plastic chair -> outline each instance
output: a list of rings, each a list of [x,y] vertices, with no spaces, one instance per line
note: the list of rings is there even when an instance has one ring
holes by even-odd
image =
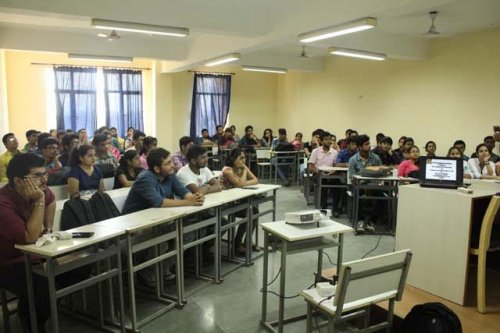
[[[374,332],[385,329],[390,330],[392,326],[395,301],[401,301],[412,255],[409,249],[360,260],[348,262],[341,266],[339,280],[333,297],[321,297],[315,289],[304,290],[300,293],[307,303],[307,325],[306,332],[312,333],[312,323],[313,309],[316,309],[328,318],[327,325],[329,333],[337,332],[335,326],[339,323],[358,317],[364,317],[364,328],[355,331],[358,332]],[[389,300],[387,320],[383,322],[369,326],[370,318],[370,305]]]
[[[493,224],[498,213],[500,205],[500,195],[497,194],[493,196],[483,218],[480,233],[479,246],[476,248],[471,247],[469,252],[472,255],[478,256],[477,282],[477,311],[481,313],[486,313],[486,267],[487,253],[489,252],[500,251],[500,239],[491,239]]]

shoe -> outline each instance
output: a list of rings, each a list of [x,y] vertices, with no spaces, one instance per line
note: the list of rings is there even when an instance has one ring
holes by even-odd
[[[258,245],[253,245],[252,248],[253,251],[256,252],[260,252],[261,249],[260,248]]]
[[[166,281],[170,281],[175,279],[176,277],[175,273],[171,272],[169,268],[166,268],[164,271],[163,276],[163,280]]]
[[[365,232],[364,225],[365,227],[365,222],[361,220],[359,221],[358,221],[356,229],[357,232]]]
[[[291,182],[289,181],[285,181],[285,184],[284,182],[282,186],[286,187],[290,187],[291,186]]]
[[[246,254],[246,247],[244,245],[240,245],[236,250],[236,254],[243,256],[247,255]]]
[[[375,230],[374,226],[373,226],[372,222],[366,222],[365,226],[364,224],[364,229],[368,232],[374,232]]]
[[[151,277],[146,274],[139,272],[136,276],[136,280],[138,285],[140,285],[151,288],[155,288],[156,287],[156,283],[155,279],[151,276]]]

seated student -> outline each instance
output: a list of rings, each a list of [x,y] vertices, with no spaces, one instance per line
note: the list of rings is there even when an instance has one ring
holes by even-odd
[[[392,146],[393,142],[391,137],[382,137],[384,138],[380,138],[377,146],[373,151],[374,153],[378,155],[382,162],[382,165],[389,166],[399,164],[399,160],[392,150]]]
[[[428,141],[425,145],[425,150],[427,154],[425,155],[428,157],[436,157],[436,153],[435,155],[436,149],[436,143],[433,141]]]
[[[131,187],[133,183],[139,174],[144,170],[141,166],[140,156],[138,152],[134,150],[128,150],[123,156],[120,160],[120,164],[116,171],[113,190],[124,187]]]
[[[477,157],[471,158],[467,161],[469,165],[472,170],[475,179],[499,179],[500,177],[497,176],[495,168],[495,164],[491,161],[490,156],[489,149],[485,143],[477,145],[475,153]]]
[[[340,151],[340,148],[338,144],[337,143],[337,137],[333,134],[331,134],[331,147],[338,152]]]
[[[188,164],[188,160],[186,158],[186,154],[189,148],[193,146],[194,145],[193,140],[193,139],[187,136],[184,136],[179,139],[179,144],[180,150],[175,153],[173,153],[171,158],[172,160],[174,172],[177,173],[180,168]]]
[[[61,145],[63,148],[61,155],[59,156],[59,160],[61,163],[63,167],[69,166],[70,158],[71,154],[75,148],[78,148],[79,142],[80,142],[77,134],[66,134],[62,137],[61,141]]]
[[[15,249],[14,244],[34,244],[45,230],[51,232],[55,208],[55,196],[47,186],[47,176],[43,160],[34,154],[17,154],[12,159],[7,168],[8,184],[0,189],[0,208],[2,216],[0,220],[0,287],[5,289],[19,297],[17,311],[24,332],[31,332],[25,264],[23,255],[19,250]],[[35,296],[34,298],[39,332],[46,332],[45,323],[50,315],[50,307],[47,283],[47,279],[37,274],[33,274],[33,280]]]
[[[42,152],[42,157],[45,162],[46,170],[48,173],[48,186],[67,184],[66,176],[62,169],[62,163],[58,160],[59,146],[59,142],[54,138],[50,137],[45,139],[44,139],[39,143],[39,147]]]
[[[6,149],[6,152],[0,156],[0,182],[8,182],[7,173],[7,167],[14,156],[21,153],[18,148],[19,148],[19,143],[14,133],[6,133],[2,138],[3,143]]]
[[[500,161],[500,157],[494,153],[495,145],[495,140],[493,136],[488,136],[484,138],[483,143],[487,148],[489,152],[489,161],[496,163]],[[477,158],[477,152],[475,152],[470,156],[473,158]]]
[[[405,160],[399,164],[398,169],[398,177],[411,177],[418,178],[419,164],[419,160],[420,154],[418,146],[412,146],[409,151],[408,159]]]
[[[303,134],[299,132],[295,134],[295,138],[291,143],[293,147],[294,150],[298,151],[303,150],[304,146],[304,143],[302,142]]]
[[[95,148],[96,154],[96,160],[95,165],[100,168],[104,178],[113,177],[117,168],[119,164],[115,157],[108,149],[111,144],[107,134],[96,134],[93,139],[92,144]]]
[[[407,137],[405,138],[403,146],[400,156],[401,161],[405,161],[404,160],[409,158],[410,150],[414,145],[414,141],[413,138],[409,137]]]
[[[459,147],[453,146],[449,148],[447,155],[447,157],[454,158],[459,158],[463,159],[462,152]],[[463,160],[463,176],[464,178],[469,179],[474,178],[474,174],[467,161]]]
[[[374,150],[378,147],[380,147],[380,141],[386,136],[382,133],[377,133],[376,136],[376,144],[373,148],[372,150]]]
[[[224,136],[224,129],[222,125],[217,125],[216,128],[216,135],[215,133],[212,137],[212,140],[215,144],[220,146],[221,144],[221,142]]]
[[[358,152],[349,159],[349,177],[354,177],[355,175],[359,175],[362,169],[367,168],[379,167],[383,164],[378,156],[370,151],[370,139],[368,135],[363,134],[356,137],[356,141]],[[362,213],[358,215],[364,215],[364,220],[357,221],[357,231],[375,231],[372,222],[382,216],[383,207],[373,200],[362,200],[360,203],[360,209]]]
[[[28,142],[27,142],[22,150],[23,153],[30,152],[35,153],[37,150],[37,146],[39,131],[33,129],[26,131],[26,138]]]
[[[84,145],[74,150],[71,158],[70,165],[71,169],[68,175],[68,191],[70,198],[82,194],[92,193],[97,191],[102,192],[104,191],[104,186],[103,175],[100,168],[95,167],[96,154],[94,146]]]
[[[201,136],[197,138],[196,143],[197,145],[204,146],[213,146],[215,145],[211,138],[210,138],[208,129],[204,128],[201,132]]]
[[[394,150],[394,152],[400,161],[402,161],[401,156],[402,156],[402,152],[404,147],[404,141],[405,141],[407,137],[405,136],[401,136],[398,141],[398,148]]]
[[[245,127],[245,134],[239,141],[239,145],[243,147],[249,147],[260,148],[261,144],[253,132],[253,126],[249,125]]]
[[[222,191],[222,187],[217,178],[207,166],[207,162],[206,149],[200,146],[194,145],[187,152],[186,157],[188,161],[188,165],[183,166],[177,173],[177,176],[184,186],[192,192],[190,193],[200,193],[204,195],[210,193],[218,192]]]
[[[461,152],[462,158],[466,161],[470,160],[469,159],[469,157],[465,155],[466,143],[462,140],[456,140],[453,145],[453,146],[458,148]]]
[[[279,136],[273,140],[271,149],[274,151],[288,151],[293,150],[292,145],[287,141],[286,130],[287,129],[281,128],[279,130]],[[288,178],[288,174],[286,169],[282,166],[277,166],[277,158],[272,156],[271,163],[277,168],[277,172],[278,176],[283,182],[283,187],[287,187],[291,185],[290,181]]]
[[[335,165],[335,166],[340,167],[349,167],[349,159],[357,153],[357,148],[356,139],[354,138],[349,138],[346,140],[347,148],[340,150],[336,158]]]
[[[231,125],[229,128],[231,129],[232,136],[234,141],[237,143],[239,143],[240,139],[240,137],[236,132],[236,127],[235,125]]]
[[[249,185],[255,185],[259,183],[257,178],[245,164],[246,158],[242,148],[235,148],[231,150],[226,161],[226,165],[222,170],[222,184],[225,189],[236,188],[240,188]],[[244,223],[239,225],[237,231],[234,242],[235,247],[239,254],[243,254],[246,252],[246,248],[242,242],[246,227],[246,223]],[[256,207],[252,207],[254,214],[258,213],[258,209]],[[256,228],[257,222],[253,226],[252,231]],[[246,217],[246,210],[244,215],[238,217]],[[258,249],[255,245],[254,250]]]
[[[343,138],[338,141],[338,145],[340,150],[348,148],[347,147],[347,140],[350,136],[351,131],[352,133],[352,129],[347,129],[345,132],[345,138]]]
[[[132,127],[128,127],[127,132],[127,136],[123,139],[125,140],[124,145],[124,149],[126,150],[134,145],[133,142],[133,135],[135,131],[136,130]]]
[[[142,148],[143,144],[143,141],[146,136],[147,135],[143,132],[139,130],[134,130],[133,134],[133,138],[131,144],[125,151],[132,150],[136,150],[140,152]]]
[[[157,148],[157,138],[150,136],[146,136],[148,137],[145,137],[143,142],[143,146],[140,153],[140,160],[141,166],[144,170],[148,169],[147,161],[147,157],[150,151]]]
[[[261,142],[262,147],[271,147],[273,139],[274,139],[272,129],[268,128],[264,130]]]
[[[82,128],[78,130],[79,145],[88,145],[90,144],[88,136],[88,134],[85,128]],[[72,133],[67,133],[70,134]]]
[[[115,147],[122,155],[124,152],[124,148],[125,140],[119,136],[118,137],[117,128],[115,127],[111,127],[109,131],[111,136],[111,142],[114,148]]]
[[[238,145],[232,136],[232,132],[230,128],[226,128],[224,131],[224,135],[219,141],[219,146],[222,148],[230,149]]]
[[[308,142],[304,143],[304,153],[305,157],[309,158],[313,150],[321,146],[320,142],[320,138],[321,134],[324,131],[321,129],[317,129],[312,132],[311,140]]]

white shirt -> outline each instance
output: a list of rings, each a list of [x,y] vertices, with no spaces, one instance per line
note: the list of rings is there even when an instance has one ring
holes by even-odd
[[[488,172],[486,166],[481,169],[480,165],[479,160],[478,158],[471,158],[467,161],[474,175],[474,179],[479,179],[481,175],[488,175]],[[493,171],[493,175],[495,175],[495,165],[492,161],[488,161],[488,163],[491,167]]]
[[[205,184],[209,183],[210,180],[215,177],[211,170],[207,167],[200,169],[200,174],[198,175],[192,172],[188,165],[184,165],[186,166],[181,167],[177,173],[177,177],[186,188],[189,185],[194,184],[199,187]]]
[[[324,151],[322,146],[316,148],[312,151],[311,155],[307,163],[311,163],[315,165],[315,167],[332,166],[334,165],[338,152],[332,148],[326,153]]]

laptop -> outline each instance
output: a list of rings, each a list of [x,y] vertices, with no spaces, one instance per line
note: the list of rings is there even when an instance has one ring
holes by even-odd
[[[430,187],[443,188],[456,189],[459,187],[463,186],[463,160],[460,158],[436,157],[431,157],[422,156],[419,158],[420,166],[419,181],[421,187]]]

